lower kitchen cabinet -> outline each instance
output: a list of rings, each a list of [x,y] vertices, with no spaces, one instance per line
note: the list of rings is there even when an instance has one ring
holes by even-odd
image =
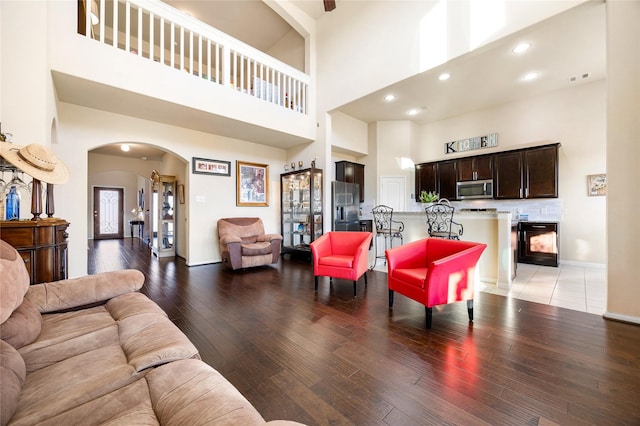
[[[518,262],[532,264],[547,266],[558,266],[558,223],[554,222],[518,222]]]

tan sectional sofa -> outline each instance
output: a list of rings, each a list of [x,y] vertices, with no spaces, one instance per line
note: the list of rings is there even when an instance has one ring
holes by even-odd
[[[197,349],[156,304],[138,291],[144,283],[144,274],[134,270],[117,271],[50,283],[29,286],[29,278],[22,259],[14,248],[0,240],[0,379],[1,386],[0,425],[86,425],[99,424],[122,425],[142,424],[183,425],[242,425],[265,424],[265,420],[234,386],[212,368],[200,360]],[[273,420],[269,425],[291,425],[297,423]]]

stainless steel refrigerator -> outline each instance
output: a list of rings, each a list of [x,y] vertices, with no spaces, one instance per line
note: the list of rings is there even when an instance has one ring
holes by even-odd
[[[332,184],[332,230],[337,231],[360,231],[359,212],[359,185],[351,183],[333,181]]]

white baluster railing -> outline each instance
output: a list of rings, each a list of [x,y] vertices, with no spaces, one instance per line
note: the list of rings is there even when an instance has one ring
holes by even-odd
[[[78,11],[80,17],[85,19],[84,34],[88,37],[110,46],[127,51],[166,66],[182,70],[192,75],[304,114],[308,113],[307,102],[310,79],[308,75],[261,52],[200,21],[161,2],[152,0],[85,0],[89,13]],[[109,2],[113,4],[112,10],[106,6]]]

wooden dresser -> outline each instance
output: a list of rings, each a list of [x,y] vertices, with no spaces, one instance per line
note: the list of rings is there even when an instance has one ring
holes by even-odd
[[[68,235],[67,230],[69,223],[62,219],[52,218],[36,220],[0,221],[0,238],[15,247],[22,257],[29,272],[31,284],[60,280],[68,277],[68,256],[67,241]]]

